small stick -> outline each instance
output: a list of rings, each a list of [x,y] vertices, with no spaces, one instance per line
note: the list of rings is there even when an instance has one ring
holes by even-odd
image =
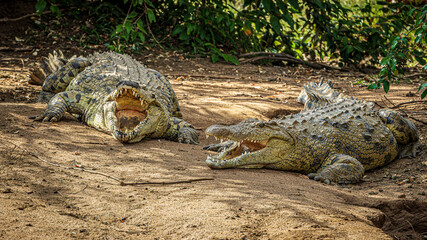
[[[390,108],[392,109],[401,107],[403,105],[418,103],[427,103],[427,100],[415,100],[413,101],[403,102],[398,104],[391,107]]]
[[[383,95],[386,100],[391,104],[394,106],[396,105],[392,102],[391,103],[391,99],[390,101],[386,96],[387,95]]]
[[[179,181],[161,182],[131,182],[129,183],[125,182],[121,182],[121,186],[136,185],[169,185],[173,184],[190,183],[199,181],[203,181],[214,180],[214,178],[197,178],[195,179],[183,180]]]
[[[83,189],[73,193],[70,193],[70,195],[73,195],[84,191],[88,186],[88,184],[86,184],[86,185]]]
[[[82,168],[72,167],[62,165],[55,163],[50,162],[40,157],[35,153],[29,151],[7,140],[4,140],[7,142],[21,149],[25,152],[34,157],[47,164],[57,167],[73,170],[80,170],[80,171],[99,175],[112,179],[118,182],[121,186],[140,185],[151,185],[149,184],[158,185],[168,185],[175,184],[188,183],[200,181],[214,180],[214,178],[199,178],[187,180],[173,181],[153,182],[149,181],[143,182],[125,182],[118,178],[101,172],[86,169]]]
[[[414,228],[412,224],[407,220],[405,221],[408,222],[408,223],[412,229],[415,234],[417,233]]]
[[[424,73],[417,73],[409,75],[406,75],[401,78],[412,78],[416,77],[427,76],[427,73],[423,72]]]
[[[28,14],[17,18],[14,18],[10,19],[6,17],[7,18],[2,18],[1,17],[0,22],[6,22],[17,21],[30,17],[35,16],[38,14],[36,13],[30,13],[32,14]],[[48,10],[43,12],[41,13],[44,14],[51,12],[52,11]]]
[[[83,144],[89,144],[93,145],[91,144],[96,145],[107,145],[107,143],[101,142],[83,142],[71,141],[72,143]]]
[[[427,125],[427,122],[425,122],[416,118],[413,117],[401,109],[400,111],[402,111],[406,116],[407,117],[419,122],[425,124],[423,125]],[[396,107],[397,106],[399,105],[396,105],[392,102],[384,95],[384,98],[388,101],[393,105],[393,107],[389,107],[392,109]]]

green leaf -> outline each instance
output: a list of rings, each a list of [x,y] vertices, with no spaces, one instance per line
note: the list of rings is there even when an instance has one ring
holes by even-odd
[[[274,6],[274,2],[273,4],[272,0],[262,0],[262,4],[264,7],[267,13],[268,12],[272,12],[270,11],[274,8],[271,6]]]
[[[270,21],[272,27],[274,31],[278,34],[280,34],[281,30],[281,27],[279,19],[275,16],[271,16]]]
[[[396,58],[392,58],[390,64],[391,73],[392,72],[394,72],[396,67],[397,62]]]
[[[347,55],[351,53],[351,51],[352,53],[354,49],[352,45],[348,45],[348,49],[347,47],[346,52]]]
[[[41,16],[42,12],[45,10],[47,3],[45,0],[38,0],[35,6],[37,15]]]
[[[156,18],[153,11],[151,9],[147,8],[147,15],[150,23],[155,22],[156,22]]]
[[[176,27],[173,31],[172,30],[171,36],[175,36],[177,34],[181,33],[183,29],[183,27],[181,26]]]
[[[421,99],[424,99],[426,97],[427,93],[427,89],[425,89],[421,95]]]
[[[129,14],[128,19],[132,19],[136,17],[138,15],[137,12],[133,11]]]
[[[389,56],[385,57],[381,60],[380,65],[387,65],[388,64],[391,57],[392,56]]]
[[[377,83],[372,83],[374,84],[370,84],[367,88],[368,89],[377,89],[378,87]]]
[[[155,8],[155,7],[152,2],[148,0],[144,0],[147,4],[148,5],[153,8]]]
[[[396,48],[397,44],[399,43],[400,37],[397,37],[392,43],[390,48],[392,49],[392,50]]]
[[[383,87],[385,92],[388,93],[390,85],[389,81],[384,81],[383,83]]]
[[[426,64],[426,61],[423,57],[415,56],[414,57],[417,61],[419,64],[424,65]]]
[[[50,8],[51,12],[56,14],[59,19],[61,17],[61,13],[58,6],[51,5]]]
[[[143,23],[144,22],[140,19],[138,19],[137,24],[137,29],[142,30],[140,31],[144,30]]]
[[[384,76],[388,75],[389,69],[387,67],[383,67],[380,71],[379,75],[380,77],[384,77]]]
[[[138,32],[138,35],[142,43],[145,43],[145,37],[143,33],[142,32]]]
[[[405,60],[407,60],[407,58],[403,53],[399,52],[398,55],[399,57]]]
[[[133,28],[131,23],[130,22],[126,22],[125,25],[126,33],[129,34],[132,30]]]
[[[427,88],[427,83],[424,83],[419,87],[418,91],[423,90],[421,89]]]
[[[235,65],[239,65],[239,63],[237,59],[233,56],[228,54],[222,54],[223,58],[228,62],[231,62],[235,64]]]
[[[294,21],[289,13],[290,12],[284,12],[283,17],[284,19],[289,25],[293,30],[294,27]]]
[[[211,57],[212,62],[215,63],[219,60],[219,56],[216,54],[212,54]]]
[[[115,34],[119,34],[122,30],[122,24],[120,24],[116,26]]]
[[[288,1],[293,8],[297,10],[301,9],[300,8],[298,2],[298,0],[290,0]]]

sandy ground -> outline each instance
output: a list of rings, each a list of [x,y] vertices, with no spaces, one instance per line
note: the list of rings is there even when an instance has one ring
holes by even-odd
[[[205,58],[187,58],[182,54],[158,52],[151,50],[134,56],[143,63],[167,76],[178,96],[185,120],[193,124],[200,133],[201,146],[189,145],[163,140],[146,140],[139,143],[124,145],[105,134],[84,125],[69,115],[57,123],[34,122],[27,117],[44,112],[46,105],[34,102],[41,86],[28,85],[27,77],[34,63],[51,51],[61,49],[69,56],[103,50],[105,46],[88,45],[80,38],[69,40],[86,23],[84,19],[63,18],[68,23],[66,27],[54,19],[43,16],[44,24],[34,25],[36,18],[29,17],[14,21],[0,21],[0,239],[427,239],[427,185],[426,124],[414,120],[421,136],[421,146],[417,158],[399,159],[384,167],[368,172],[361,183],[350,185],[326,185],[313,181],[298,173],[258,169],[242,169],[210,170],[205,163],[206,156],[210,153],[201,149],[203,145],[215,143],[214,138],[206,139],[202,131],[212,124],[233,124],[248,118],[269,119],[298,112],[303,108],[295,101],[304,84],[325,77],[332,80],[338,90],[349,95],[375,102],[381,107],[419,99],[417,89],[424,80],[414,79],[410,82],[402,81],[399,85],[393,84],[391,92],[386,95],[381,91],[368,91],[362,83],[370,76],[356,73],[313,70],[297,66],[282,66],[278,67],[248,64],[237,66],[221,63],[213,64]],[[0,18],[17,18],[34,12],[35,1],[8,0],[0,2]],[[398,111],[427,123],[425,103],[403,105]],[[77,44],[83,44],[92,49],[82,48]],[[130,183],[122,187],[119,182]]]
[[[214,138],[206,139],[203,130],[210,125],[218,123],[232,124],[248,118],[268,119],[300,111],[303,107],[295,101],[304,83],[319,80],[321,76],[332,79],[339,90],[354,96],[376,102],[382,106],[391,106],[381,91],[374,92],[353,84],[359,79],[351,73],[316,71],[299,67],[272,67],[247,64],[235,66],[222,63],[212,64],[206,59],[186,59],[177,54],[157,53],[134,56],[149,66],[158,70],[169,78],[180,100],[184,118],[200,131],[201,146],[189,145],[163,140],[147,140],[134,144],[122,144],[111,137],[79,122],[70,115],[58,123],[34,122],[27,117],[43,112],[47,105],[34,102],[40,87],[29,85],[26,80],[32,60],[22,67],[18,60],[3,61],[0,71],[0,130],[1,134],[0,157],[0,238],[7,239],[278,239],[425,239],[427,234],[427,191],[426,126],[414,120],[420,131],[422,144],[418,157],[397,160],[387,166],[367,173],[362,183],[351,185],[327,185],[310,180],[302,174],[262,169],[244,169],[210,170],[204,162],[209,153],[200,147],[215,142]],[[393,104],[418,99],[418,96],[407,97],[409,92],[415,93],[418,84],[393,85],[392,91],[386,96]],[[402,109],[413,117],[426,121],[426,105],[414,104]],[[157,182],[155,183],[203,179],[209,180],[170,184],[145,184],[122,186],[113,177],[129,183]],[[15,59],[27,57],[24,53]]]

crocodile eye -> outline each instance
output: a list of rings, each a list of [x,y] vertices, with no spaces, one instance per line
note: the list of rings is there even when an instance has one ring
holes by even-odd
[[[260,123],[258,126],[261,128],[262,128],[266,125],[264,123]]]

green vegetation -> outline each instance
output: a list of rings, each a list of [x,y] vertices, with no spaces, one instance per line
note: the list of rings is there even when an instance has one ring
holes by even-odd
[[[40,15],[48,6],[55,17],[61,18],[61,9],[72,9],[71,15],[77,17],[83,12],[88,13],[93,22],[93,27],[85,29],[89,42],[104,42],[111,50],[120,51],[129,50],[138,51],[143,48],[157,46],[210,57],[214,63],[220,59],[237,64],[237,54],[262,51],[286,53],[299,58],[307,58],[311,60],[326,60],[342,66],[357,68],[367,65],[378,65],[382,67],[376,82],[370,85],[371,89],[383,88],[387,92],[392,82],[399,82],[408,66],[420,65],[427,71],[427,56],[424,51],[427,41],[427,6],[406,4],[402,2],[395,3],[381,2],[373,3],[369,1],[343,5],[338,0],[242,0],[238,1],[220,0],[205,0],[201,1],[183,0],[164,0],[160,1],[140,0],[124,0],[119,5],[113,1],[49,0],[38,0],[36,10]],[[422,98],[427,94],[427,87],[424,83],[420,88]]]

